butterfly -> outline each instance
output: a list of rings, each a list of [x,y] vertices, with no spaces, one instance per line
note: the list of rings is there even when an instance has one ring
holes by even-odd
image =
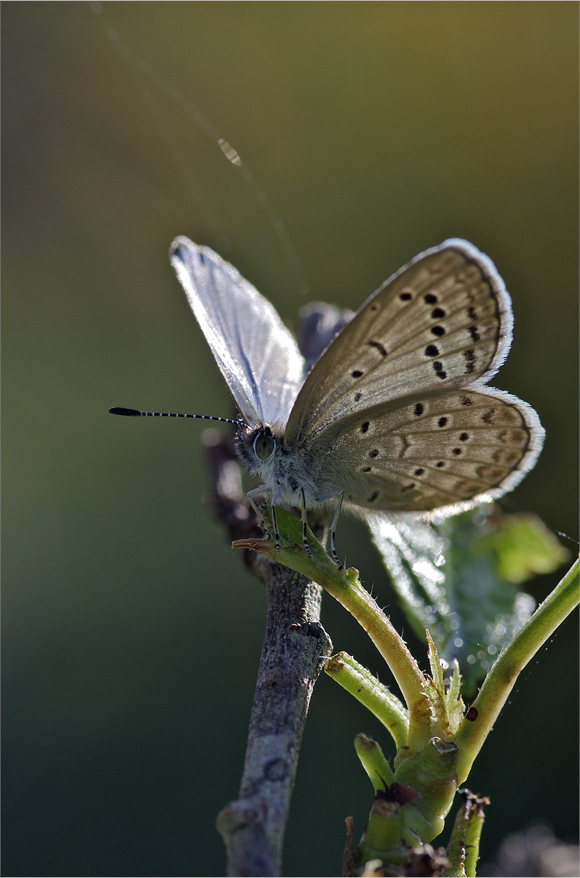
[[[545,433],[532,407],[511,394],[486,386],[506,358],[511,344],[513,319],[510,298],[492,261],[466,240],[450,239],[419,254],[373,293],[331,341],[309,370],[294,338],[273,307],[237,270],[209,249],[180,236],[171,245],[170,260],[242,416],[236,423],[235,447],[242,464],[263,483],[247,495],[257,511],[263,503],[271,504],[277,544],[276,506],[287,505],[301,509],[306,551],[306,510],[337,503],[330,531],[331,553],[337,564],[334,531],[342,506],[356,514],[452,512],[500,496],[514,488],[537,461]],[[117,414],[155,414],[115,408]]]

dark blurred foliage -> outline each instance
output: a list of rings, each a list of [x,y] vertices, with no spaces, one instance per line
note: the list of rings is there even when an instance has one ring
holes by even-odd
[[[117,419],[106,414],[112,404],[230,416],[232,402],[168,263],[167,250],[176,233],[216,248],[268,297],[292,326],[309,297],[354,308],[393,271],[423,249],[455,234],[467,238],[494,259],[514,300],[514,347],[494,383],[533,404],[547,430],[546,446],[536,468],[508,499],[514,508],[534,512],[555,529],[576,535],[578,6],[571,3],[107,3],[97,15],[87,3],[20,3],[2,6],[3,164],[4,588],[4,875],[222,875],[225,851],[213,825],[217,812],[237,791],[265,613],[263,588],[244,571],[201,501],[207,484],[200,439],[203,427],[192,421]],[[577,831],[577,659],[575,622],[569,620],[524,673],[468,781],[473,791],[490,796],[481,855],[489,860],[503,837],[542,817],[562,840],[573,841]],[[377,722],[326,677],[315,688],[287,836],[286,874],[337,875],[344,839],[344,818],[351,813],[361,833],[373,794],[354,754],[353,737],[362,730],[386,743]],[[339,524],[339,546],[424,660],[425,656],[394,600],[365,528],[346,519]],[[370,643],[341,609],[326,599],[322,617],[337,650],[345,649],[390,682]],[[144,59],[196,109],[174,101],[117,50],[122,46]],[[235,148],[255,176],[247,181],[217,146],[208,123]],[[262,188],[288,231],[298,262],[258,196]],[[535,579],[525,587],[540,600],[558,580],[556,574]]]

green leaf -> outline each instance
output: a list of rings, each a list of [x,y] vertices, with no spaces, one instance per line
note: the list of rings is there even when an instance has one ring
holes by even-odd
[[[494,529],[490,536],[482,541],[482,550],[486,551],[488,542],[490,551],[494,553],[497,570],[500,577],[506,581],[518,584],[537,574],[548,573],[553,571],[568,559],[569,554],[539,518],[531,514],[496,516],[491,522]]]
[[[442,668],[437,648],[427,627],[425,631],[428,645],[428,654],[431,671],[431,679],[425,674],[426,692],[430,702],[432,714],[432,733],[438,735],[444,735],[449,726],[449,721],[445,688]]]
[[[368,516],[368,522],[375,542],[380,551],[408,621],[420,636],[424,636],[424,626],[428,627],[444,664],[448,666],[457,658],[464,681],[464,692],[473,691],[476,685],[486,674],[501,650],[530,617],[536,603],[531,596],[518,591],[515,585],[536,574],[554,571],[569,554],[536,516],[530,515],[503,515],[493,503],[484,505],[433,524],[406,516]]]
[[[440,649],[446,644],[452,634],[451,621],[451,611],[446,588],[446,578],[444,569],[447,540],[439,535],[436,529],[422,520],[416,520],[411,516],[390,516],[378,514],[365,517],[374,541],[380,553],[407,619],[414,631],[421,639],[425,639],[425,628],[429,629],[434,641]]]
[[[454,658],[453,667],[453,671],[448,683],[446,698],[449,721],[449,727],[452,734],[455,734],[463,717],[465,710],[465,706],[460,694],[461,686],[461,676],[458,662]]]

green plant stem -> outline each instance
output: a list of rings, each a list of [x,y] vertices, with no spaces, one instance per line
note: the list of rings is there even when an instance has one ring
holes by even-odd
[[[479,856],[479,845],[484,819],[484,806],[489,804],[489,799],[478,797],[466,789],[458,791],[463,801],[456,815],[447,850],[449,864],[442,873],[443,878],[475,878],[477,861]]]
[[[373,739],[363,733],[359,733],[356,737],[354,742],[356,752],[367,774],[373,785],[376,794],[379,790],[384,792],[387,786],[390,786],[395,780],[392,769],[385,757],[379,744]]]
[[[347,609],[365,630],[387,663],[399,686],[409,710],[409,734],[407,742],[409,755],[422,748],[431,736],[431,717],[429,701],[425,693],[423,673],[402,639],[374,600],[361,585],[358,579],[358,571],[352,568],[346,570],[333,564],[309,531],[313,557],[308,556],[301,544],[301,532],[295,529],[301,523],[281,509],[277,509],[279,532],[285,536],[291,544],[277,549],[271,540],[237,540],[232,544],[234,548],[250,549],[273,559],[317,582]]]
[[[409,731],[407,742],[410,753],[418,750],[429,740],[431,732],[431,715],[430,706],[424,690],[424,679],[419,667],[406,645],[375,601],[361,585],[358,579],[358,572],[351,568],[342,582],[335,580],[319,583],[330,593],[353,615],[369,636],[390,668],[404,697],[409,713]]]
[[[481,688],[477,697],[463,719],[454,740],[459,745],[459,757],[457,769],[458,784],[464,783],[473,763],[510,693],[520,672],[579,602],[579,565],[578,560],[500,655],[492,667]]]
[[[328,659],[324,667],[325,673],[331,677],[362,704],[369,709],[390,732],[395,742],[398,751],[406,745],[409,723],[408,712],[398,698],[394,695],[371,674],[366,668],[361,665],[351,656],[343,651]]]
[[[476,874],[477,862],[479,858],[479,847],[484,821],[484,816],[483,809],[477,809],[470,817],[465,838],[465,870],[467,878],[475,878]]]

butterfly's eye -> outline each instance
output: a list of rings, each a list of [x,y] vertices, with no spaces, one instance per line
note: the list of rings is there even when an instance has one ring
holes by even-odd
[[[263,461],[268,460],[275,450],[276,446],[276,442],[272,434],[260,432],[255,438],[253,447],[257,458]]]

